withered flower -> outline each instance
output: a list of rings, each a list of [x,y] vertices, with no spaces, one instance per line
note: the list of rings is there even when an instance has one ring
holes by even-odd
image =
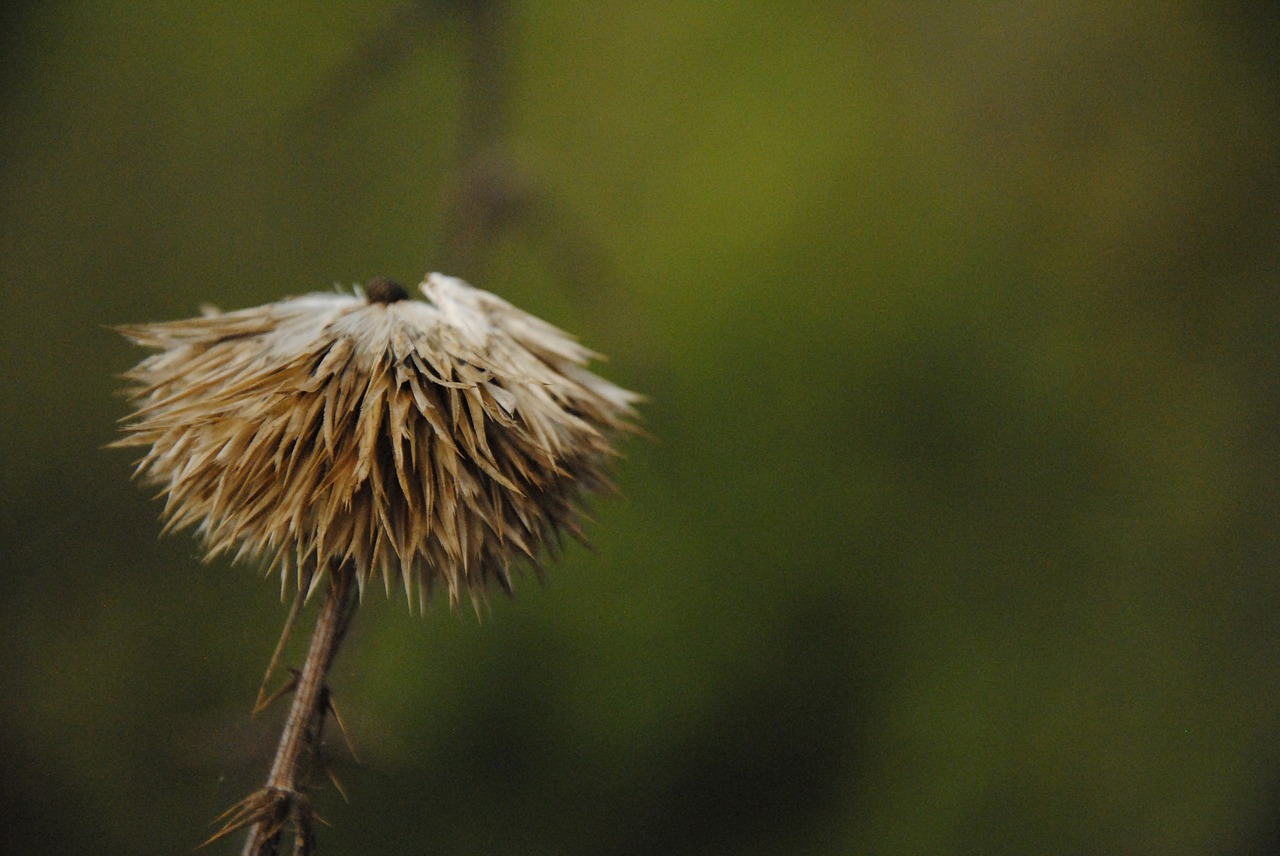
[[[296,854],[314,851],[314,817],[305,793],[304,755],[318,755],[326,716],[335,712],[325,680],[366,582],[380,576],[389,593],[396,583],[423,606],[436,584],[445,586],[453,603],[466,591],[478,605],[490,584],[509,590],[512,568],[553,550],[563,532],[581,537],[578,520],[584,495],[608,485],[605,473],[617,434],[631,430],[637,396],[585,370],[594,355],[563,332],[493,295],[448,276],[432,273],[420,287],[426,301],[412,300],[401,285],[381,278],[354,294],[314,294],[235,312],[209,311],[201,318],[120,328],[134,342],[157,351],[126,374],[135,411],[124,421],[124,437],[114,445],[146,448],[135,473],[165,496],[165,529],[194,527],[211,557],[231,552],[237,559],[257,559],[280,573],[284,590],[296,579],[297,595],[259,696],[259,709],[299,609],[322,580],[330,581],[303,667],[287,687],[295,695],[266,786],[229,810],[215,839],[251,826],[244,855],[276,853],[284,826],[293,827]]]
[[[415,300],[391,280],[374,280],[362,295],[314,294],[235,312],[213,312],[189,320],[122,327],[124,335],[157,352],[128,373],[135,410],[118,445],[147,447],[136,473],[164,494],[166,529],[194,526],[212,557],[231,551],[238,558],[260,558],[302,586],[315,586],[330,566],[351,564],[360,584],[380,574],[388,590],[398,579],[412,602],[442,582],[455,602],[464,588],[477,599],[491,583],[507,589],[513,564],[537,558],[564,531],[578,536],[579,500],[603,485],[615,434],[628,428],[637,396],[582,368],[595,355],[562,331],[495,296],[452,277],[432,273],[420,288],[427,301]]]

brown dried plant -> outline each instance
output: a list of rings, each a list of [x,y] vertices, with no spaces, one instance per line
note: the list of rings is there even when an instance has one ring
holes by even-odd
[[[333,711],[325,679],[366,583],[379,577],[388,593],[402,586],[410,602],[424,607],[433,589],[442,585],[455,604],[464,590],[478,607],[491,586],[510,590],[512,570],[526,562],[535,568],[564,532],[580,538],[580,506],[586,494],[609,487],[606,472],[618,434],[632,430],[638,396],[585,370],[594,354],[560,330],[459,279],[432,273],[420,287],[425,300],[412,300],[400,284],[379,278],[354,294],[314,294],[235,312],[210,311],[194,319],[119,328],[135,343],[158,351],[127,373],[134,412],[124,420],[124,437],[114,445],[145,448],[134,474],[163,495],[165,530],[193,527],[211,558],[224,554],[262,562],[298,591],[257,707],[302,603],[327,579],[328,589],[303,667],[291,687],[295,696],[267,785],[228,812],[215,839],[251,826],[244,854],[275,853],[284,827],[292,826],[296,853],[313,852],[314,817],[304,794],[303,763],[316,759],[327,714]]]

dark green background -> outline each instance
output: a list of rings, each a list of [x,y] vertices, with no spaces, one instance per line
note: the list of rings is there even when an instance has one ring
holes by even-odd
[[[656,441],[628,441],[617,496],[595,503],[594,552],[573,546],[542,587],[529,575],[482,618],[438,604],[422,619],[377,592],[367,598],[332,683],[364,763],[334,749],[351,802],[320,790],[322,853],[548,854],[1266,854],[1280,849],[1280,588],[1277,504],[1280,397],[1280,25],[1267,3],[550,2],[487,3],[498,24],[476,29],[476,3],[50,3],[7,15],[0,38],[0,456],[2,837],[9,853],[190,853],[216,815],[263,781],[281,711],[251,723],[247,712],[284,614],[276,584],[243,567],[203,566],[189,534],[157,540],[159,506],[129,482],[130,453],[103,449],[125,409],[115,376],[142,356],[103,325],[187,317],[206,302],[233,309],[387,274],[412,282],[442,266],[574,332],[611,358],[603,373],[650,396],[644,418]]]

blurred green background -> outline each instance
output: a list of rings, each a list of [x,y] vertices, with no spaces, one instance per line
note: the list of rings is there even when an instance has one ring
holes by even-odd
[[[386,274],[411,282],[442,268],[569,329],[611,358],[602,373],[651,397],[643,412],[656,441],[629,440],[616,496],[594,504],[593,551],[572,547],[542,586],[530,575],[482,617],[437,603],[423,619],[378,593],[366,599],[332,684],[363,761],[331,752],[351,801],[319,788],[322,852],[564,854],[1259,854],[1280,852],[1280,481],[1280,19],[1270,3],[1098,2],[384,2],[247,4],[209,1],[6,5],[0,39],[0,311],[3,596],[0,600],[0,757],[4,850],[25,853],[190,853],[218,814],[263,781],[283,711],[250,722],[248,711],[285,612],[276,583],[240,566],[204,565],[189,534],[157,540],[159,505],[129,482],[130,453],[103,449],[126,410],[116,376],[142,357],[105,325],[189,317],[204,302],[235,309]],[[238,853],[239,837],[202,852]]]

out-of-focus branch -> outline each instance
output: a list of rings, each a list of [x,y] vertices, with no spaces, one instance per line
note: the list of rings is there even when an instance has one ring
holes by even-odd
[[[510,156],[513,45],[513,14],[510,0],[415,0],[394,5],[385,19],[331,74],[313,110],[324,115],[341,114],[368,96],[378,83],[415,57],[424,44],[443,31],[457,32],[463,42],[457,47],[462,78],[455,143],[431,232],[429,266],[479,282],[486,281],[485,266],[496,244],[508,235],[522,234],[554,278],[564,282],[584,301],[607,290],[600,285],[616,279],[617,274],[589,231]],[[457,28],[432,25],[450,14],[456,16]]]

